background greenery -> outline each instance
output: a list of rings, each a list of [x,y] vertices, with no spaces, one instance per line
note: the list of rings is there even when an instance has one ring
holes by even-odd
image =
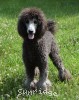
[[[56,69],[53,65],[51,61],[49,59],[49,79],[50,79],[52,83],[52,87],[51,92],[52,90],[52,96],[48,95],[41,95],[37,94],[30,96],[20,96],[19,100],[43,100],[79,100],[79,1],[77,0],[4,0],[0,0],[0,100],[14,100],[18,99],[16,98],[18,94],[18,89],[22,88],[22,82],[24,78],[25,74],[24,66],[22,60],[22,40],[19,36],[17,32],[17,22],[19,13],[23,8],[28,7],[38,7],[42,9],[48,19],[52,19],[56,21],[57,22],[57,26],[58,28],[56,36],[55,36],[59,47],[60,49],[60,55],[66,68],[69,69],[72,74],[73,79],[69,82],[60,82],[57,76],[58,74]]]

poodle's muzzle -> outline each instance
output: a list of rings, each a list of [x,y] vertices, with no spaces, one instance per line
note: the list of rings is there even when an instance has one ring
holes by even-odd
[[[34,39],[34,36],[36,32],[37,26],[37,21],[34,19],[26,21],[27,32],[28,34],[28,39]]]

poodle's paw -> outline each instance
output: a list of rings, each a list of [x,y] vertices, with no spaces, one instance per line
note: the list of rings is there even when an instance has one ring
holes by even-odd
[[[29,91],[31,90],[35,90],[36,88],[36,86],[37,80],[30,81],[28,78],[27,80],[25,80],[24,84],[24,88]]]
[[[41,92],[46,91],[44,90],[49,91],[51,87],[52,86],[50,81],[47,79],[46,81],[42,82],[43,81],[38,81],[37,84],[37,91],[39,92],[41,89]]]
[[[37,80],[35,78],[30,84],[30,88],[31,90],[35,90],[36,88]]]
[[[67,69],[63,69],[65,70],[59,70],[59,79],[62,81],[69,81],[71,78],[72,77],[70,73]]]

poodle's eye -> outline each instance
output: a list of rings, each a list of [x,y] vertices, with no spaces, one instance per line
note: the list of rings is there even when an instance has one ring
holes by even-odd
[[[29,20],[26,20],[26,24],[30,23],[29,22]]]
[[[37,24],[37,20],[34,20],[34,24]]]

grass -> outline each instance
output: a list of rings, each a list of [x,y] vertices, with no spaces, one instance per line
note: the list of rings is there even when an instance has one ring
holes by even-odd
[[[22,47],[21,49],[22,44],[22,40],[19,36],[17,32],[17,22],[19,13],[23,8],[28,7],[33,7],[33,6],[41,8],[45,13],[48,19],[50,18],[55,20],[57,22],[58,30],[56,35],[56,39],[59,47],[60,49],[60,55],[66,68],[69,69],[72,74],[73,77],[71,81],[69,82],[63,82],[63,83],[58,80],[57,74],[58,74],[56,69],[53,65],[51,61],[49,59],[49,79],[50,79],[52,83],[52,87],[51,91],[45,95],[43,94],[36,94],[28,96],[24,96],[23,98],[23,95],[19,97],[19,100],[43,100],[79,100],[79,57],[79,1],[77,0],[74,1],[70,0],[46,0],[41,0],[43,1],[37,0],[4,0],[6,1],[0,0],[0,100],[14,100],[18,99],[16,98],[18,94],[18,89],[21,89],[22,87],[22,82],[25,75],[24,65],[23,64],[21,54],[22,56]],[[51,97],[51,92],[52,90],[52,95]]]

